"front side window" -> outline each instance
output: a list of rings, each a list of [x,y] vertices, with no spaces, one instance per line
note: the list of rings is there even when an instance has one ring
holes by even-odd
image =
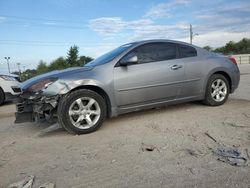
[[[180,58],[193,57],[197,56],[197,52],[196,49],[190,46],[184,45],[179,45],[180,57]]]
[[[169,60],[172,59],[176,59],[177,52],[176,48],[176,44],[172,43],[160,42],[156,42],[158,43],[153,43],[145,44],[136,48],[129,53],[128,56],[131,54],[137,55],[139,64],[146,63],[161,61]]]

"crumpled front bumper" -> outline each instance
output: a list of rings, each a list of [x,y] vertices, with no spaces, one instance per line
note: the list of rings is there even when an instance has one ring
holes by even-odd
[[[15,114],[16,120],[15,118],[15,123],[34,122],[53,121],[57,115],[57,110],[58,102],[60,98],[60,96],[56,96],[48,97],[43,96],[35,99],[27,99],[20,97],[18,99],[16,103],[16,108],[17,112]]]
[[[16,108],[15,119],[15,123],[32,122],[34,121],[33,114],[33,108],[31,104],[29,104],[21,98],[18,98],[17,102],[16,103]]]

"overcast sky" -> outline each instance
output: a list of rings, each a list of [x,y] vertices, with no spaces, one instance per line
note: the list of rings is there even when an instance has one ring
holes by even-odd
[[[21,63],[22,68],[35,68],[38,62],[42,59],[48,63],[60,56],[65,56],[70,46],[75,44],[79,46],[80,50],[80,55],[85,55],[96,57],[113,48],[128,42],[146,39],[159,38],[174,39],[189,42],[189,23],[193,25],[194,32],[200,34],[194,38],[194,44],[200,46],[209,45],[213,47],[223,46],[227,42],[231,40],[237,41],[245,37],[250,38],[250,0],[212,0],[208,1],[192,0],[105,0],[11,0],[0,0],[0,70],[4,71],[8,69],[4,57],[9,56],[12,71],[16,69],[16,63]]]

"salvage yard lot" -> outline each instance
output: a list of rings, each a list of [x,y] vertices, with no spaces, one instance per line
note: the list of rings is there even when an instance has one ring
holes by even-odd
[[[250,150],[250,65],[240,65],[241,73],[241,83],[236,93],[232,95],[225,105],[217,107],[208,107],[197,102],[178,105],[128,114],[105,121],[104,125],[95,133],[79,136],[71,135],[64,131],[60,130],[39,136],[40,131],[48,126],[31,123],[13,124],[14,118],[12,113],[14,105],[6,104],[0,108],[0,187],[6,187],[10,184],[21,180],[29,175],[35,175],[34,187],[46,182],[53,182],[59,187],[168,187],[248,187],[250,183],[250,166],[237,167],[218,161],[213,152],[217,147],[234,147],[239,149],[246,158]]]

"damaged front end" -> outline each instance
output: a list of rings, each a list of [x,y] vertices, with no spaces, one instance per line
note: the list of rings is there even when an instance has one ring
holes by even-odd
[[[56,96],[49,97],[43,96],[33,99],[28,99],[20,97],[17,102],[16,105],[17,112],[15,114],[16,118],[15,123],[34,122],[44,122],[42,121],[54,122],[57,118],[57,108],[60,97],[60,94]]]
[[[92,83],[87,79],[83,79],[88,77],[88,73],[94,68],[90,66],[88,67],[76,67],[70,68],[63,70],[58,71],[54,71],[41,75],[32,78],[26,81],[21,84],[21,94],[17,100],[16,105],[17,110],[15,123],[32,122],[41,122],[45,121],[54,122],[57,118],[57,109],[62,97],[63,97],[73,89],[79,86]]]
[[[48,79],[42,80],[35,83],[28,87],[22,87],[22,92],[18,99],[16,103],[16,107],[17,111],[15,114],[16,118],[15,123],[34,122],[44,122],[42,121],[54,122],[57,118],[57,109],[60,99],[63,95],[69,91],[65,82],[59,81],[55,78],[50,78]]]

